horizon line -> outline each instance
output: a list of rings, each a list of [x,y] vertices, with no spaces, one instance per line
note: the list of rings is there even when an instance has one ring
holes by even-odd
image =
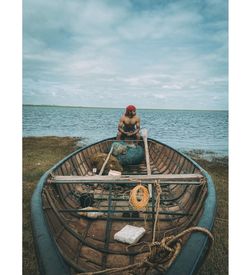
[[[65,105],[47,104],[28,104],[24,103],[21,105],[25,106],[29,106],[44,107],[60,107],[79,108],[83,108],[96,109],[100,108],[105,109],[125,109],[125,107],[112,107],[94,106],[89,106],[71,105]],[[228,113],[228,109],[174,109],[166,108],[168,109],[162,108],[138,108],[136,109],[143,110],[161,110],[180,111],[227,111]]]

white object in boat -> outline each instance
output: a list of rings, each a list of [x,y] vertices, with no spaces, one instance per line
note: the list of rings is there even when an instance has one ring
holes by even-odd
[[[127,225],[124,227],[114,235],[114,239],[121,242],[130,244],[134,244],[138,242],[144,234],[146,230],[142,227],[138,227],[129,225]]]

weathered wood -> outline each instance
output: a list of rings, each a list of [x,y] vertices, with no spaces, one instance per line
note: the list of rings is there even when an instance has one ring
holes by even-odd
[[[144,143],[145,153],[146,162],[147,170],[147,175],[151,175],[150,159],[149,154],[148,144],[147,137],[147,129],[142,129],[142,135]],[[149,195],[151,199],[152,197],[152,184],[148,184]]]
[[[145,130],[142,135],[144,143],[145,153],[146,160],[147,172],[148,175],[151,175],[151,173],[150,161],[149,154],[148,146],[147,135],[147,131],[146,129],[142,129]]]
[[[69,208],[71,209],[58,209],[58,212],[67,212],[88,213],[108,213],[112,214],[117,213],[131,213],[135,211],[133,210],[119,210],[101,209],[93,209],[95,210],[89,209],[75,209]],[[190,216],[193,214],[181,211],[175,212],[177,211],[159,211],[158,214],[161,215],[173,215],[186,216]],[[158,213],[154,210],[152,211],[143,211],[144,214],[154,214]]]
[[[175,153],[175,151],[168,149],[164,150],[162,151],[164,151],[164,155],[161,160],[159,164],[158,165],[158,169],[160,173],[166,173],[167,170],[170,165]]]
[[[113,150],[113,146],[112,145],[109,153],[103,164],[101,169],[99,173],[100,177],[102,175],[106,165],[110,157]]]
[[[74,183],[85,182],[118,182],[123,183],[121,182],[136,181],[140,181],[147,180],[145,181],[166,180],[194,180],[201,179],[203,176],[200,174],[160,174],[158,175],[133,175],[111,176],[98,176],[100,175],[92,176],[56,176],[51,179],[51,183],[58,183],[63,182],[61,183],[70,182]]]

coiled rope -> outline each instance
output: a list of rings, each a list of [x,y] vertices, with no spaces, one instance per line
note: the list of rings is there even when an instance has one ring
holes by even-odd
[[[140,183],[141,184],[139,184],[131,190],[130,195],[129,202],[132,207],[139,210],[146,208],[146,207],[148,204],[150,196],[149,195],[148,189]],[[140,197],[140,199],[137,198]]]

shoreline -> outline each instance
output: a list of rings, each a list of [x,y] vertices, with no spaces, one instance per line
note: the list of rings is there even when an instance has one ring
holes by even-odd
[[[228,162],[228,158],[229,158],[228,154],[228,150],[220,151],[216,151],[204,149],[194,148],[190,149],[180,148],[174,148],[173,146],[169,146],[188,156],[191,158],[198,159],[205,159],[209,161],[211,161]],[[24,139],[49,138],[57,138],[62,139],[64,138],[76,140],[76,147],[79,148],[92,144],[88,141],[88,139],[84,137],[72,136],[59,136],[53,135],[51,136],[25,136],[21,137]],[[170,144],[165,144],[168,145]]]
[[[185,150],[180,152],[182,152],[191,158],[196,159],[204,159],[210,162],[215,162],[224,163],[224,164],[228,163],[228,158],[229,160],[228,154],[217,153],[217,152],[205,150],[197,149],[192,149],[190,150]]]
[[[30,216],[30,203],[33,192],[40,177],[53,165],[72,152],[83,146],[83,143],[78,142],[83,138],[75,137],[67,137],[46,136],[42,137],[22,137],[23,145],[23,274],[32,274],[37,275],[39,274],[33,241]],[[217,213],[214,226],[212,233],[215,238],[215,242],[209,253],[207,258],[198,273],[198,275],[219,274],[228,274],[228,157],[219,158],[215,156],[208,160],[202,157],[200,150],[186,152],[185,154],[193,159],[210,174],[215,185],[217,196]]]

